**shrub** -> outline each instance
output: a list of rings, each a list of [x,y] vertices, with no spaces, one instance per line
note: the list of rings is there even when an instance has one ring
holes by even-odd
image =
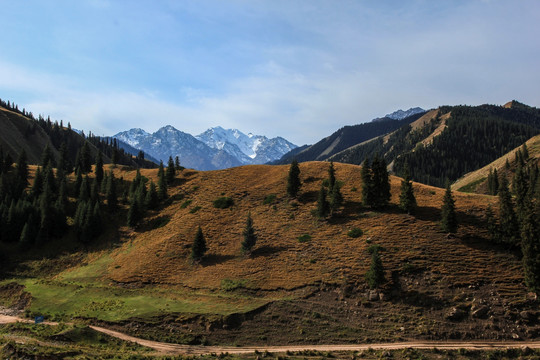
[[[224,209],[229,207],[233,205],[234,203],[233,199],[230,197],[220,197],[212,202],[215,208]]]
[[[266,205],[273,204],[276,200],[276,194],[268,194],[264,199],[263,204]]]
[[[191,203],[192,201],[191,199],[187,199],[189,200],[185,200],[181,205],[180,208],[183,209],[187,208]]]
[[[348,236],[352,238],[357,238],[363,235],[363,231],[361,229],[357,228],[353,228],[348,232]]]
[[[298,237],[298,241],[302,243],[305,242],[307,242],[311,240],[311,235],[307,234],[304,234]]]
[[[197,211],[201,209],[201,206],[196,206],[192,208],[192,210],[191,208],[189,212],[192,214],[197,212]]]

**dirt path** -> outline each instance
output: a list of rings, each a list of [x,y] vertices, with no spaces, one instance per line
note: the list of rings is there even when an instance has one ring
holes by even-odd
[[[263,352],[267,351],[272,352],[281,353],[289,351],[294,352],[307,350],[311,350],[324,352],[347,351],[360,351],[369,349],[380,350],[397,350],[406,348],[452,350],[462,349],[473,350],[487,350],[528,347],[532,349],[540,349],[540,341],[451,341],[417,341],[393,343],[361,344],[331,345],[297,345],[275,346],[258,346],[238,347],[182,345],[159,342],[132,337],[126,334],[101,327],[91,325],[90,328],[103,333],[126,341],[130,341],[153,349],[162,354],[181,355],[199,355],[215,353],[218,354],[222,353],[239,354],[252,353],[255,351]],[[0,324],[19,322],[33,323],[32,321],[13,316],[4,315],[0,315]],[[43,322],[47,325],[55,325],[58,323],[52,322]]]

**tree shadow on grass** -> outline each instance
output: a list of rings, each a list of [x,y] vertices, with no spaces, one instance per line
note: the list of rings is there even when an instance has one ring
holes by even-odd
[[[254,258],[276,254],[280,252],[284,251],[288,249],[287,247],[279,246],[271,246],[266,245],[259,247],[254,250],[251,255]]]
[[[211,254],[207,254],[203,259],[202,258],[201,265],[205,266],[209,266],[221,264],[233,259],[237,256],[233,255],[212,254]]]

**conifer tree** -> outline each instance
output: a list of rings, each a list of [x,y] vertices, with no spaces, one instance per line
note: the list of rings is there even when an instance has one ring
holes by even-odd
[[[389,177],[385,160],[376,156],[375,157],[372,164],[372,180],[373,188],[372,186],[373,196],[372,207],[378,209],[386,207],[391,197],[390,188]]]
[[[335,169],[334,166],[333,162],[331,161],[329,166],[328,173],[328,183],[329,191],[332,191],[336,183]]]
[[[246,254],[250,254],[257,241],[257,236],[253,227],[253,221],[249,212],[248,215],[245,228],[243,232],[243,241],[241,244],[241,248],[243,253]]]
[[[141,211],[137,199],[133,199],[130,204],[127,217],[127,225],[132,228],[134,228],[137,226],[141,219]]]
[[[496,243],[500,242],[500,239],[499,226],[495,217],[495,215],[491,206],[489,204],[486,210],[486,218],[487,228],[490,235],[491,240]]]
[[[48,142],[43,151],[41,159],[41,164],[43,168],[45,168],[50,165],[48,164],[54,165],[53,160],[53,155]]]
[[[147,208],[152,210],[157,208],[159,204],[159,200],[157,190],[155,183],[152,180],[150,183],[149,189],[146,195],[145,203]]]
[[[536,292],[540,292],[540,231],[537,216],[534,211],[532,203],[529,200],[526,205],[526,210],[523,216],[521,228],[521,244],[523,259],[522,257],[525,283],[529,289]]]
[[[524,216],[525,216],[526,208],[525,204],[527,200],[528,190],[528,177],[524,168],[524,166],[518,165],[515,173],[513,182],[512,186],[516,199],[516,207],[518,219],[521,221]]]
[[[508,188],[508,182],[505,176],[501,180],[499,190],[499,230],[502,242],[514,245],[517,244],[519,237],[519,228],[510,192]]]
[[[176,175],[175,165],[173,160],[172,156],[169,156],[168,164],[166,172],[166,176],[167,184],[170,185],[173,183]]]
[[[44,181],[41,169],[38,165],[34,177],[34,182],[31,189],[31,196],[35,199],[39,198],[43,190],[43,183]]]
[[[317,204],[317,215],[321,218],[325,218],[329,213],[330,209],[330,205],[328,202],[327,197],[327,193],[325,188],[322,184],[318,195]]]
[[[111,169],[110,174],[107,178],[106,199],[109,210],[113,211],[117,208],[118,202],[117,197],[116,180],[114,176],[114,174]]]
[[[362,164],[361,172],[362,186],[362,201],[365,206],[370,206],[373,202],[373,181],[369,159],[365,159]]]
[[[455,233],[458,227],[456,214],[455,209],[455,205],[450,186],[449,182],[447,185],[445,194],[443,199],[443,203],[441,211],[441,226],[443,231],[450,233]]]
[[[291,164],[289,169],[287,181],[287,193],[291,198],[296,198],[301,187],[300,174],[300,170],[298,162],[295,158]]]
[[[161,160],[158,172],[158,196],[161,201],[165,200],[168,197],[167,192],[167,186],[165,178],[165,174],[164,170],[163,163]]]
[[[201,227],[199,226],[195,237],[192,246],[191,256],[190,257],[194,263],[199,263],[202,259],[207,250],[206,242],[202,231]]]
[[[101,150],[99,150],[96,157],[95,166],[95,177],[97,181],[98,185],[101,185],[104,175],[103,164],[103,159]]]
[[[372,253],[370,269],[368,271],[365,276],[368,284],[371,289],[374,289],[380,286],[384,281],[384,270],[381,258],[377,250]]]
[[[340,190],[341,186],[339,182],[336,181],[329,194],[329,198],[330,214],[334,216],[335,213],[343,203],[343,197]]]
[[[399,199],[400,201],[399,208],[408,214],[413,214],[415,211],[417,205],[412,184],[408,171],[406,171],[405,176],[401,183],[401,191]]]

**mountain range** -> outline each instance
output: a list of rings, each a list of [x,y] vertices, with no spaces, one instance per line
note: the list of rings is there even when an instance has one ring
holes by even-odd
[[[170,156],[178,156],[183,166],[200,170],[215,170],[244,165],[263,164],[280,158],[286,153],[298,147],[282,137],[269,138],[261,135],[245,134],[236,129],[225,129],[221,127],[211,128],[196,136],[178,130],[170,125],[168,125],[151,134],[141,129],[136,128],[116,134],[114,138],[134,148],[141,150],[158,160],[166,162]]]

